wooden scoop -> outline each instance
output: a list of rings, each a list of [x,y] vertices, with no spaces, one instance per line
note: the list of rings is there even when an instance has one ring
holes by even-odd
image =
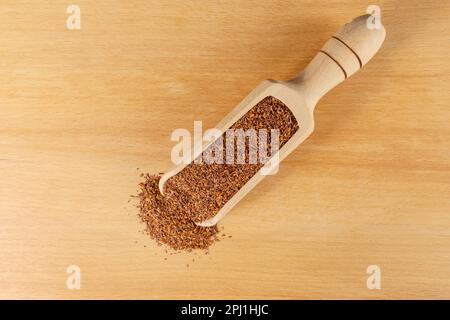
[[[311,134],[314,128],[314,120],[313,115],[314,109],[319,99],[334,87],[356,72],[372,58],[381,46],[385,38],[385,31],[384,27],[368,29],[368,19],[374,18],[369,15],[363,15],[346,24],[336,35],[329,39],[303,72],[290,81],[265,80],[259,85],[215,127],[223,133],[259,102],[268,96],[272,96],[283,102],[293,113],[299,124],[299,129],[279,151],[278,158],[280,162]],[[221,219],[250,191],[266,176],[260,173],[262,169],[273,165],[272,159],[252,177],[219,211],[213,218],[196,224],[203,226],[213,226]],[[174,167],[160,178],[159,189],[163,194],[166,181],[186,167],[186,163]],[[193,151],[191,160],[197,158],[211,143],[207,143]]]

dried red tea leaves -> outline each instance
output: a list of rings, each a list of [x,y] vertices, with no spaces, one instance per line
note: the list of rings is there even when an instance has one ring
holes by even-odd
[[[145,181],[140,184],[139,202],[140,216],[141,220],[146,224],[146,230],[151,238],[176,250],[206,249],[215,241],[218,230],[216,226],[207,228],[197,226],[188,216],[184,215],[179,203],[161,195],[159,191],[158,184],[160,176],[152,175],[145,175]]]
[[[139,205],[140,211],[139,216],[146,225],[148,235],[160,244],[164,244],[176,250],[206,249],[216,241],[219,241],[219,231],[217,227],[199,227],[193,221],[203,221],[216,215],[220,208],[262,168],[264,163],[248,163],[249,150],[245,150],[245,157],[247,162],[243,164],[192,163],[166,182],[164,197],[160,194],[158,186],[160,176],[154,175],[145,175],[145,181],[140,184]],[[231,127],[231,129],[256,130],[265,129],[269,132],[273,129],[279,129],[279,145],[280,149],[297,131],[299,126],[294,116],[287,106],[279,100],[273,97],[266,97],[250,110]],[[221,139],[226,140],[225,132]],[[222,145],[225,149],[226,142]]]
[[[204,162],[197,163],[193,162],[165,183],[165,193],[183,203],[184,213],[194,221],[199,222],[212,218],[265,164],[258,161],[255,165],[248,162],[248,157],[249,150],[246,146],[246,164],[220,164],[216,163],[208,164]],[[251,109],[233,125],[230,129],[254,129],[257,133],[260,128],[269,131],[273,129],[279,129],[279,144],[280,148],[296,133],[299,127],[297,121],[289,108],[282,101],[270,96],[264,99]],[[224,133],[221,138],[226,141],[226,134]],[[227,146],[225,141],[222,146]],[[224,149],[224,159],[226,153]]]

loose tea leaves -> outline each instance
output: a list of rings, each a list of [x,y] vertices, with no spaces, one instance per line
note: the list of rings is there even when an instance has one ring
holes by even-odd
[[[214,163],[210,164],[200,161],[200,163],[193,162],[166,182],[164,191],[167,196],[179,199],[183,204],[184,214],[196,222],[200,222],[213,217],[236,193],[246,183],[263,167],[264,163],[259,162],[252,164],[248,161],[243,164],[220,164]],[[289,108],[282,101],[270,96],[264,99],[251,109],[231,127],[231,129],[256,130],[265,129],[269,132],[274,129],[279,129],[279,147],[281,148],[297,131],[299,127],[297,121]],[[226,133],[222,135],[224,148],[226,144]],[[245,150],[247,160],[248,159],[249,148]],[[269,140],[268,146],[272,145]],[[225,149],[223,153],[225,159]],[[209,152],[205,149],[204,153]]]
[[[220,241],[218,227],[199,227],[195,223],[211,218],[265,165],[261,162],[252,163],[248,161],[242,164],[234,163],[207,163],[201,160],[190,164],[166,182],[164,196],[160,194],[158,187],[160,176],[154,175],[145,175],[145,181],[140,184],[139,204],[141,220],[146,224],[148,234],[159,243],[165,244],[174,249],[179,250],[206,249],[216,241]],[[269,96],[262,100],[235,123],[231,127],[231,129],[256,130],[262,129],[279,131],[279,145],[280,149],[299,129],[297,121],[289,108],[276,98]],[[250,149],[245,149],[245,160],[249,159]],[[225,132],[220,139],[226,141]],[[226,142],[222,145],[225,149]]]
[[[140,184],[139,202],[140,216],[141,220],[146,224],[146,230],[150,237],[159,243],[167,245],[173,249],[178,250],[207,249],[217,238],[219,230],[217,226],[204,228],[197,226],[189,217],[184,214],[181,206],[182,204],[174,199],[165,197],[159,192],[158,183],[161,177],[157,175],[145,175],[145,181]]]

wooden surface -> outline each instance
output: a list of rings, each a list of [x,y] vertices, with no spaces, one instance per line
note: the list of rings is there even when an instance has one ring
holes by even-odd
[[[82,11],[82,30],[66,30],[67,1],[34,1],[2,0],[0,8],[0,298],[450,298],[450,71],[449,62],[450,6],[441,1],[378,1],[387,31],[386,41],[379,53],[364,69],[328,94],[316,108],[316,131],[300,148],[286,159],[277,175],[266,179],[227,216],[222,225],[231,237],[213,246],[209,255],[189,254],[168,255],[142,233],[130,195],[135,194],[140,172],[161,172],[170,167],[171,133],[175,128],[192,128],[194,120],[203,120],[205,128],[212,126],[264,78],[288,79],[296,75],[310,60],[332,33],[352,18],[364,13],[370,2],[362,1],[76,1]],[[81,267],[81,290],[66,289],[66,267],[74,264]],[[381,269],[381,290],[367,290],[367,266],[378,265]]]

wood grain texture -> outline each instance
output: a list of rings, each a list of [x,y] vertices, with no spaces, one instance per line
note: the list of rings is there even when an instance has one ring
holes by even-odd
[[[136,191],[140,172],[161,172],[170,167],[171,133],[174,128],[192,128],[193,120],[203,120],[205,128],[215,124],[264,78],[289,79],[303,69],[324,43],[344,22],[364,13],[370,1],[146,1],[128,0],[74,1],[82,10],[82,30],[70,31],[65,28],[67,1],[1,0],[0,5],[0,207],[0,298],[389,298],[450,298],[450,69],[449,64],[450,4],[440,1],[378,1],[388,36],[378,55],[364,69],[328,94],[316,107],[316,129],[312,136],[284,162],[276,176],[267,178],[230,213],[222,224],[231,237],[213,246],[209,255],[189,254],[168,255],[141,232],[133,202],[127,202]],[[66,267],[72,264],[81,266],[82,290],[66,290]],[[382,270],[382,290],[366,289],[366,267],[377,264]]]

